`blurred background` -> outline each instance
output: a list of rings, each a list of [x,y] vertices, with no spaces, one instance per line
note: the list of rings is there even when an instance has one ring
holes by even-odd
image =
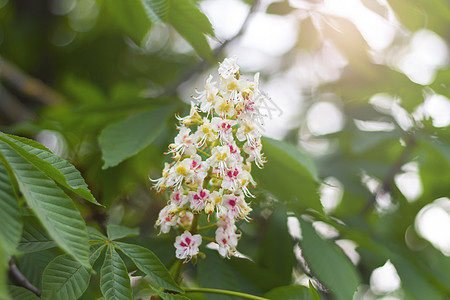
[[[186,113],[195,89],[202,90],[208,73],[217,78],[218,63],[225,57],[237,55],[242,75],[251,77],[258,71],[261,75],[260,86],[280,109],[265,124],[264,136],[287,141],[312,157],[316,163],[320,180],[319,195],[326,215],[362,232],[388,248],[391,254],[381,255],[368,251],[352,233],[342,233],[324,222],[317,221],[313,224],[322,237],[335,241],[345,252],[361,274],[362,282],[354,299],[444,299],[450,289],[450,75],[450,2],[446,0],[294,0],[287,1],[215,0],[195,1],[211,23],[214,31],[203,30],[201,37],[184,32],[169,13],[169,23],[150,21],[142,10],[125,1],[75,0],[0,0],[0,129],[5,132],[34,138],[76,165],[82,172],[97,199],[108,207],[108,214],[94,207],[81,207],[86,219],[137,226],[148,236],[155,236],[153,225],[165,198],[150,191],[149,177],[158,177],[165,158],[163,153],[175,134],[175,111]],[[162,121],[161,135],[132,158],[105,168],[98,139],[109,126],[134,114],[169,104],[173,104],[170,116]],[[255,204],[255,214],[264,219],[265,213],[276,205],[266,199]],[[287,220],[293,237],[301,236],[297,218],[292,217]],[[253,224],[241,230],[254,233],[254,239],[263,241],[263,231]],[[164,253],[164,237],[153,241],[152,248],[160,247],[159,255],[167,261],[170,255]],[[239,250],[251,256],[252,239]],[[294,279],[302,284],[308,276],[297,273]],[[201,28],[205,20],[195,17],[191,22]],[[301,265],[301,250],[294,247],[297,261]]]

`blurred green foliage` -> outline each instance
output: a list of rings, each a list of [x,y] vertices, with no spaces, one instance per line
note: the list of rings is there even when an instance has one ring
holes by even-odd
[[[128,299],[158,294],[161,299],[239,299],[231,296],[196,292],[181,296],[163,292],[163,288],[182,291],[169,275],[176,266],[172,237],[156,237],[155,220],[168,197],[152,190],[148,178],[158,178],[166,158],[163,154],[175,135],[175,113],[182,115],[189,109],[178,87],[195,78],[212,63],[223,60],[226,48],[210,49],[210,39],[216,40],[213,25],[195,0],[76,0],[66,1],[0,0],[0,131],[39,140],[53,139],[55,155],[35,141],[4,134],[0,134],[0,299],[37,299],[33,294],[7,275],[9,261],[14,263],[29,282],[42,291],[42,299],[52,299],[52,288],[60,299],[99,299],[104,294],[107,299]],[[317,53],[330,41],[348,62],[337,80],[317,83],[304,93],[305,103],[303,115],[325,94],[339,95],[337,105],[346,120],[343,129],[327,135],[313,136],[306,123],[291,130],[284,142],[266,138],[262,147],[269,161],[263,170],[254,170],[258,196],[252,203],[252,222],[239,224],[242,235],[238,250],[247,257],[224,260],[214,251],[204,248],[205,257],[185,267],[183,286],[229,290],[275,299],[350,299],[356,290],[377,297],[386,296],[369,291],[372,271],[390,260],[400,277],[402,287],[390,294],[401,299],[446,299],[450,297],[450,259],[419,234],[415,223],[418,212],[438,198],[450,196],[450,126],[436,127],[430,118],[414,119],[413,114],[431,92],[450,97],[448,65],[441,67],[430,84],[418,84],[388,62],[374,62],[371,49],[355,25],[347,19],[325,15],[326,21],[319,29],[312,16],[300,17],[304,11],[320,15],[315,9],[322,1],[306,1],[310,10],[298,8],[287,0],[269,4],[263,13],[298,17],[297,42],[287,53],[275,59],[279,62],[270,74],[261,74],[267,81],[286,71],[298,53]],[[389,4],[409,37],[418,29],[432,30],[448,43],[450,35],[450,6],[446,0],[389,0]],[[404,164],[417,163],[423,192],[412,202],[396,184],[395,176],[405,172]],[[378,108],[368,101],[379,92],[401,100],[399,106],[413,124],[407,129],[393,113]],[[329,186],[330,177],[343,195],[332,209],[322,206],[320,190]],[[307,132],[313,141],[331,144],[325,154],[312,154],[301,148],[302,132]],[[338,240],[351,240],[355,245],[360,260],[354,265],[337,244]],[[391,131],[367,131],[356,125],[359,120],[389,123]],[[361,1],[366,7],[386,19],[389,11],[377,1]],[[299,219],[302,236],[300,240],[289,233],[289,218]],[[315,229],[318,221],[332,227],[337,233],[330,238]],[[53,277],[60,271],[72,279],[66,291]],[[406,44],[404,35],[394,39],[391,49]],[[127,271],[138,276],[150,275],[130,283]],[[379,184],[371,191],[364,177]],[[382,206],[382,196],[388,195],[388,205]],[[127,243],[115,242],[115,238],[125,238]],[[140,236],[136,235],[135,227],[140,227]],[[253,6],[253,1],[242,1]]]

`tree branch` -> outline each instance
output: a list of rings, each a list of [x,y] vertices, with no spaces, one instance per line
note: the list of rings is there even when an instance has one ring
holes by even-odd
[[[163,93],[163,95],[171,96],[176,94],[177,88],[178,86],[192,77],[196,74],[200,73],[206,69],[211,63],[204,59],[184,72],[175,82],[167,87]],[[213,50],[213,55],[217,60],[227,46],[242,35],[245,31],[248,25],[249,21],[259,5],[260,0],[254,0],[246,17],[240,29],[234,36],[229,39],[224,41],[220,46]]]
[[[415,144],[415,136],[411,133],[407,133],[405,140],[405,147],[397,159],[388,171],[381,185],[379,185],[375,192],[371,195],[363,209],[360,211],[360,215],[365,215],[370,212],[371,209],[376,202],[376,197],[382,193],[391,193],[394,182],[395,177],[401,170],[401,168],[407,161]]]
[[[52,105],[61,103],[65,102],[64,97],[46,85],[40,80],[30,76],[22,71],[17,67],[0,56],[0,79],[1,79],[7,82],[13,87],[25,95],[33,98],[39,102],[46,105]]]
[[[9,272],[10,276],[15,283],[29,290],[39,297],[41,296],[41,291],[28,281],[28,280],[20,271],[15,264],[12,258],[9,261]]]

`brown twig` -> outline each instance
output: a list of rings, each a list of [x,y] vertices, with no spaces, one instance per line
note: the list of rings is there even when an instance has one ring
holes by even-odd
[[[32,284],[29,281],[20,271],[15,264],[12,258],[9,261],[9,272],[10,276],[16,284],[25,288],[29,290],[39,297],[41,296],[41,291]]]
[[[30,97],[45,105],[52,105],[61,103],[65,102],[64,97],[49,87],[40,80],[30,76],[22,71],[16,66],[6,60],[0,55],[0,78],[19,91],[25,95]]]
[[[196,74],[201,73],[212,63],[204,59],[184,72],[174,83],[170,85],[164,90],[163,95],[171,96],[176,94],[177,88],[179,85],[191,78]],[[240,29],[234,36],[227,40],[226,40],[219,46],[213,50],[213,55],[217,60],[227,46],[242,35],[245,31],[248,25],[249,20],[259,5],[259,0],[254,0],[246,17]]]
[[[371,209],[376,202],[376,198],[382,193],[391,193],[394,182],[395,177],[401,170],[401,168],[407,161],[415,144],[415,136],[411,133],[407,133],[405,140],[405,146],[403,150],[397,159],[388,171],[381,185],[379,185],[375,192],[371,195],[363,209],[360,212],[361,215],[366,215]]]

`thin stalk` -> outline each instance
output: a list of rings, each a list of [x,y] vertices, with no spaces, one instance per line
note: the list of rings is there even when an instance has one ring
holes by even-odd
[[[217,227],[217,223],[213,223],[215,224],[206,225],[208,226],[199,227],[198,226],[197,231],[201,231],[206,230]]]
[[[199,148],[198,147],[197,151],[203,154],[208,157],[211,157],[211,154],[209,154],[201,149]]]
[[[177,259],[175,263],[175,270],[173,274],[173,277],[176,283],[179,284],[180,284],[181,278],[181,273],[184,263],[183,265],[183,260]]]
[[[210,237],[202,237],[203,240],[211,242],[216,242],[216,240],[214,238]]]
[[[206,288],[190,288],[184,287],[186,288],[183,288],[186,293],[207,293],[220,294],[233,296],[240,297],[245,299],[262,300],[269,300],[269,299],[261,297],[243,293],[232,291],[216,289]]]
[[[193,218],[191,227],[190,232],[190,233],[194,235],[195,234],[196,234],[198,230],[198,226],[201,214],[195,214]]]

